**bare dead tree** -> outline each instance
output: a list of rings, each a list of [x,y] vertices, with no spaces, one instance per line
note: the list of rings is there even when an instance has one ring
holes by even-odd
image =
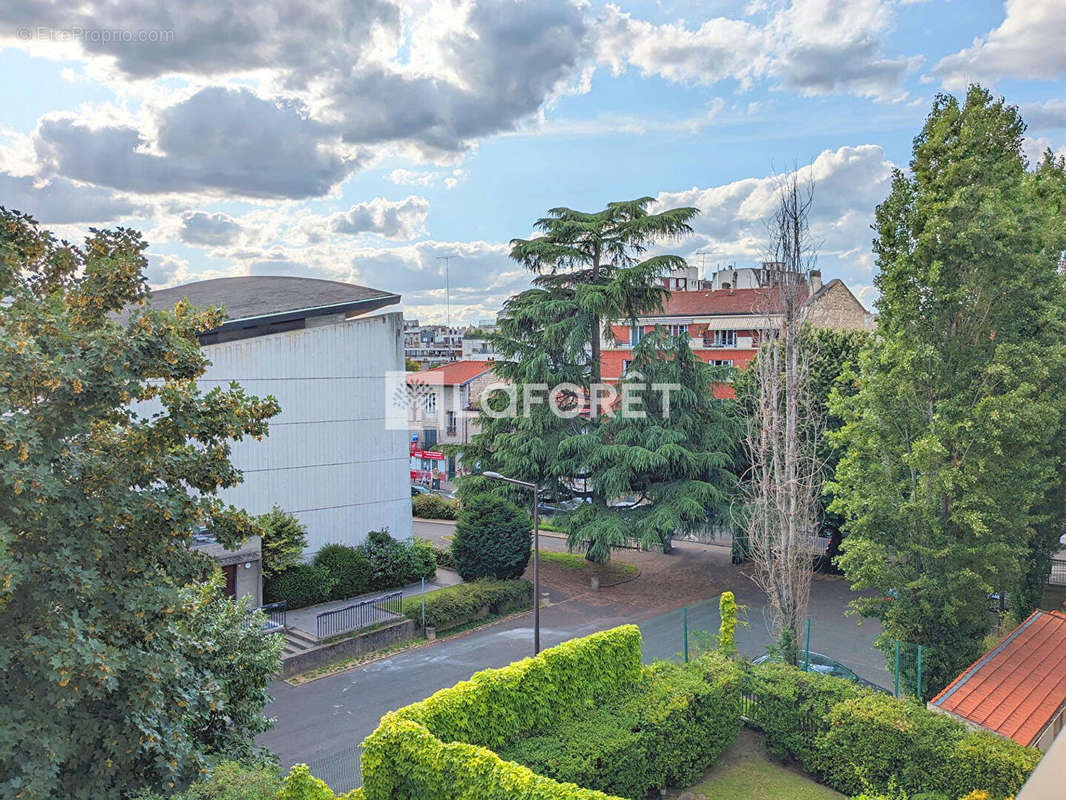
[[[769,620],[785,658],[795,664],[800,627],[807,613],[816,552],[817,502],[821,488],[821,469],[816,446],[823,426],[811,397],[810,352],[803,342],[802,308],[807,296],[807,274],[815,263],[817,247],[810,234],[809,219],[814,197],[813,181],[802,181],[795,171],[780,179],[776,209],[768,224],[770,239],[769,256],[775,271],[771,293],[774,316],[781,321],[763,333],[758,357],[753,364],[755,388],[745,441],[751,466],[745,480],[746,493],[743,520],[755,569],[753,580],[766,595]]]

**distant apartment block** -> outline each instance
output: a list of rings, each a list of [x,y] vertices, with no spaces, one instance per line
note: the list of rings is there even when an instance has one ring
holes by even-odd
[[[768,262],[756,268],[731,268],[717,271],[708,280],[698,280],[695,268],[690,267],[663,278],[664,285],[672,291],[661,311],[641,316],[633,323],[619,323],[611,326],[611,336],[602,338],[602,375],[606,382],[617,382],[632,362],[633,349],[654,326],[663,326],[670,335],[687,334],[694,353],[706,363],[743,369],[755,358],[763,334],[778,327],[783,315],[782,284],[792,280],[801,299],[804,319],[820,326],[838,329],[872,329],[875,320],[841,280],[835,279],[823,284],[820,271],[813,270],[805,276],[785,273],[779,264]],[[716,396],[732,396],[732,387],[722,385],[715,388]]]
[[[435,364],[460,360],[463,356],[463,328],[431,324],[421,325],[418,320],[405,320],[403,326],[404,358],[418,363],[423,367]]]

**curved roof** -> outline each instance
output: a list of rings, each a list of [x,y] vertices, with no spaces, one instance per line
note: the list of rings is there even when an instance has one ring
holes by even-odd
[[[151,292],[151,304],[157,308],[171,308],[184,298],[197,307],[224,306],[227,314],[227,324],[250,320],[314,316],[355,311],[365,312],[398,302],[399,295],[372,288],[342,282],[312,278],[285,276],[241,276],[200,281]]]

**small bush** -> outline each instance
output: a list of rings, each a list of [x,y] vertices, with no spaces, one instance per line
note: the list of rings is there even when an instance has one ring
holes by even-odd
[[[456,527],[451,549],[459,574],[467,581],[485,578],[508,579],[521,576],[527,567],[531,552],[531,521],[529,515],[508,499],[493,494],[479,494],[466,501]]]
[[[402,542],[391,537],[387,530],[369,532],[367,540],[357,548],[369,562],[371,570],[371,590],[376,591],[395,588],[411,583],[425,577],[432,577],[436,569],[436,564],[432,554],[432,550],[428,543]]]
[[[440,547],[433,544],[433,551],[436,558],[437,565],[442,568],[454,570],[456,566],[450,548]]]
[[[426,519],[456,520],[459,515],[459,505],[457,501],[445,498],[437,494],[431,493],[427,494],[420,494],[412,498],[412,510],[413,516]]]
[[[355,597],[371,591],[372,568],[370,562],[364,554],[357,548],[339,544],[331,544],[322,548],[315,556],[314,564],[327,570],[335,582],[330,594],[330,599],[337,600]]]
[[[508,581],[482,581],[451,586],[427,594],[425,613],[426,625],[442,631],[473,620],[485,609],[491,614],[500,613],[506,609],[528,607],[532,599],[532,583],[524,580]],[[405,616],[421,622],[421,596],[413,596],[403,600],[403,612]]]
[[[264,587],[265,602],[286,601],[289,609],[300,608],[327,601],[335,584],[334,576],[323,566],[311,564],[298,564],[288,568],[282,573],[266,581]]]

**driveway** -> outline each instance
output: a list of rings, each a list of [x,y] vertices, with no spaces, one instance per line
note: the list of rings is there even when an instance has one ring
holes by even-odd
[[[359,743],[375,728],[384,712],[415,702],[482,669],[501,666],[532,654],[532,613],[490,627],[413,649],[353,670],[296,687],[277,680],[270,688],[275,700],[265,711],[278,719],[277,726],[257,739],[277,754],[283,768],[303,761],[336,791],[346,791],[359,785]],[[672,555],[624,551],[617,558],[639,564],[643,574],[635,581],[594,593],[565,580],[545,581],[552,603],[541,611],[542,647],[549,647],[569,639],[630,622],[639,623],[644,637],[644,661],[678,657],[683,649],[681,605],[688,605],[689,631],[718,629],[717,596],[726,588],[734,591],[740,603],[747,605],[747,626],[736,629],[739,650],[749,658],[763,653],[770,640],[758,592],[742,571],[730,565],[726,548],[682,543]],[[873,620],[860,625],[843,613],[851,592],[840,579],[818,579],[813,587],[811,649],[840,659],[863,677],[885,686],[891,685],[879,653],[870,646],[880,629]],[[564,541],[544,539],[544,549],[565,549]],[[447,527],[424,522],[443,534]]]

